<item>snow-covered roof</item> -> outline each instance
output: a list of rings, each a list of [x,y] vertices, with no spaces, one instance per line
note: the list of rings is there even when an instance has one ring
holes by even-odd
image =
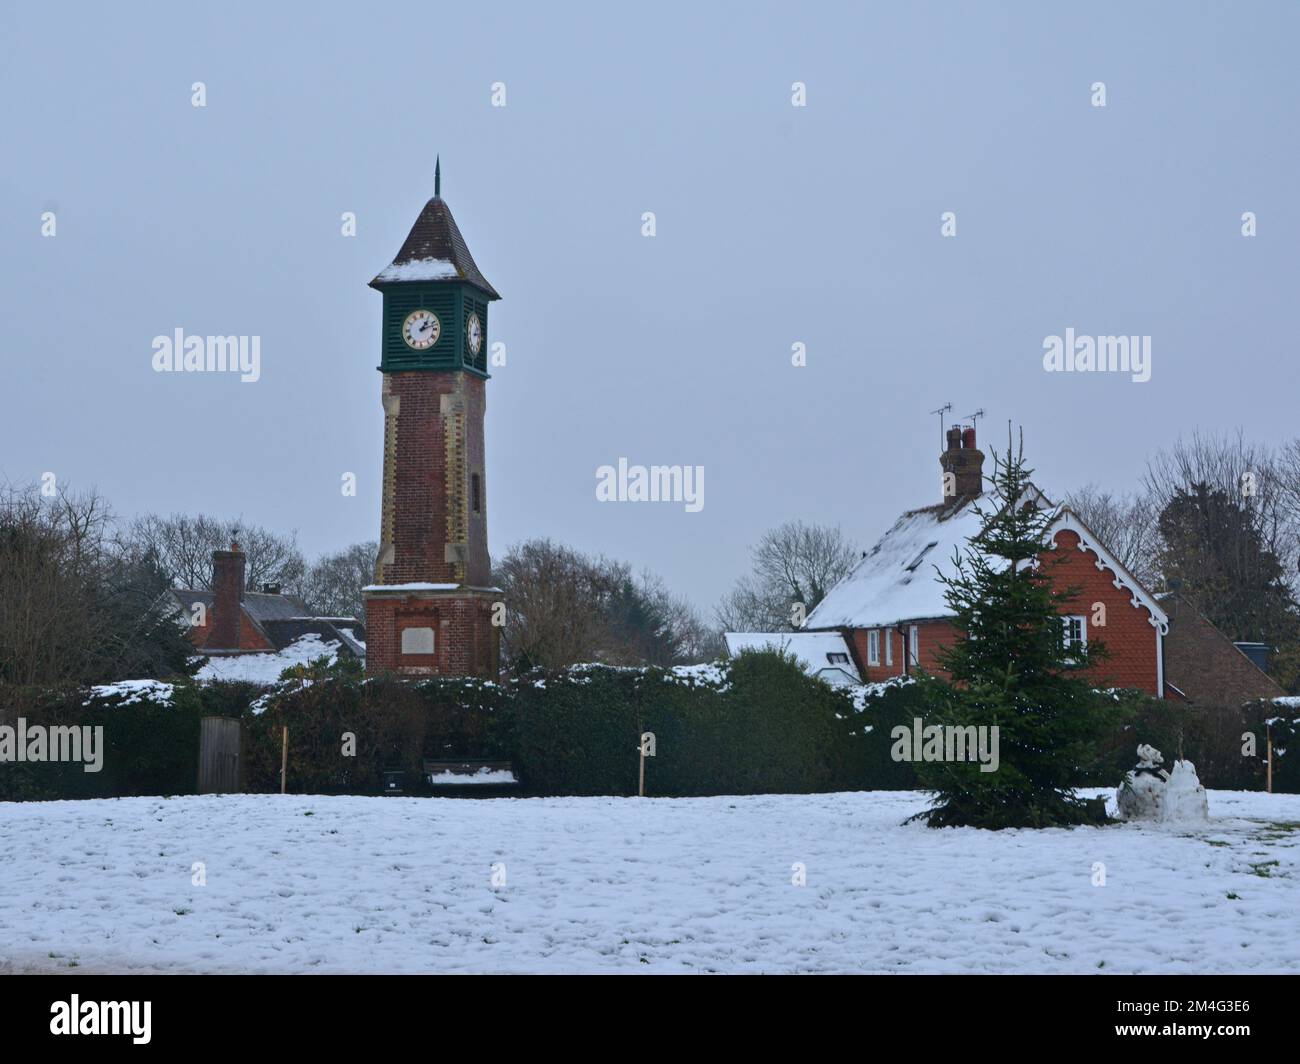
[[[948,616],[951,612],[944,599],[944,588],[935,570],[952,576],[954,551],[965,551],[969,539],[981,532],[983,520],[976,510],[981,500],[966,500],[956,505],[939,505],[905,513],[807,617],[806,628],[879,627],[901,621]],[[993,502],[985,496],[981,508],[988,512]]]
[[[478,268],[446,203],[437,193],[425,205],[392,263],[370,282],[372,286],[380,287],[386,284],[402,282],[463,281],[475,286],[494,301],[499,295]]]
[[[263,653],[245,653],[212,657],[196,672],[195,679],[199,681],[242,681],[269,684],[275,683],[286,668],[307,663],[325,656],[332,663],[338,655],[340,643],[336,641],[325,641],[315,632],[300,637],[283,650]]]
[[[1001,506],[1000,497],[991,493],[953,503],[906,512],[806,618],[806,629],[885,627],[901,622],[952,616],[940,575],[951,578],[955,575],[954,555],[966,555],[972,539],[982,531],[985,520]],[[1078,549],[1095,554],[1098,569],[1110,569],[1115,587],[1129,592],[1132,606],[1147,608],[1150,623],[1164,633],[1169,619],[1157,601],[1068,507],[1057,508],[1038,489],[1031,486],[1027,497],[1037,508],[1056,511],[1046,537],[1053,547],[1060,531],[1072,531],[1079,537]]]
[[[391,264],[379,273],[374,280],[378,282],[455,280],[459,278],[459,274],[454,264],[448,260],[435,258],[425,258],[406,262]]]
[[[780,650],[794,655],[808,673],[836,686],[861,683],[861,679],[845,639],[839,632],[801,632],[778,633],[724,633],[729,654],[734,657],[746,650]]]

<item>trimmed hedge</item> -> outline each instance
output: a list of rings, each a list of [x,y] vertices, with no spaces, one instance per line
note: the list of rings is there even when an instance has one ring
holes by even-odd
[[[103,727],[102,768],[97,772],[86,772],[83,763],[13,762],[0,764],[0,800],[86,799],[124,796],[192,793],[196,790],[199,743],[199,719],[208,713],[197,688],[192,686],[173,687],[170,702],[123,694],[101,696],[76,688],[6,689],[0,702],[0,724],[15,727],[20,716],[30,725]]]
[[[809,793],[863,787],[864,754],[849,697],[804,674],[796,662],[771,653],[746,653],[722,665],[694,670],[587,668],[528,676],[516,684],[512,715],[515,760],[528,794],[637,794],[640,735],[648,732],[654,735],[655,755],[646,759],[646,794],[656,796],[773,793]]]
[[[368,681],[341,678],[316,681],[289,681],[261,700],[267,708],[245,713],[241,757],[244,789],[251,792],[278,791],[283,727],[288,727],[289,756],[286,787],[291,792],[380,794],[385,770],[406,771],[409,792],[418,789],[423,758],[504,760],[510,756],[500,728],[501,686],[472,678],[405,682],[380,678]],[[345,754],[345,737],[351,735],[354,754]]]
[[[288,790],[299,793],[380,794],[387,769],[406,772],[406,793],[421,793],[421,759],[512,760],[526,796],[636,794],[641,734],[654,733],[655,756],[646,760],[646,792],[650,797],[917,788],[913,764],[892,760],[894,727],[943,719],[925,684],[898,680],[846,692],[808,677],[793,660],[773,652],[751,652],[717,665],[678,670],[592,666],[531,674],[503,685],[476,679],[404,680],[328,675],[283,681],[271,688],[245,683],[180,684],[88,691],[69,689],[0,689],[0,724],[104,726],[103,771],[87,774],[81,764],[0,763],[0,800],[69,799],[195,792],[200,718],[206,715],[237,716],[243,720],[242,787],[249,792],[278,792],[282,726],[289,729]],[[1207,788],[1263,789],[1266,720],[1273,719],[1275,791],[1300,792],[1300,718],[1264,702],[1232,712],[1161,701],[1133,692],[1099,693],[1099,713],[1112,710],[1119,723],[1104,740],[1078,784],[1115,787],[1134,763],[1139,742],[1152,743],[1170,763],[1180,755],[1194,762]],[[1245,733],[1255,735],[1255,756],[1242,753]],[[344,755],[345,735],[354,738],[355,755]]]

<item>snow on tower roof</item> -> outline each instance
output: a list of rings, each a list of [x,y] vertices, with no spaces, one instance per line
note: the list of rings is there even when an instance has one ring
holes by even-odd
[[[461,280],[477,287],[493,300],[501,297],[481,273],[474,260],[448,206],[438,193],[425,205],[392,263],[377,275],[369,284],[373,287],[406,281],[436,281]]]

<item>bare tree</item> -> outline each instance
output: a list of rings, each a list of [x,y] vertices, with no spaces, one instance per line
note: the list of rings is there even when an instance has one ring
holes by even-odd
[[[212,551],[228,549],[235,540],[246,555],[246,588],[258,591],[265,584],[277,584],[287,591],[300,591],[306,571],[306,563],[297,545],[295,533],[281,534],[234,519],[220,519],[205,515],[192,516],[180,514],[165,516],[151,514],[138,518],[130,524],[123,537],[128,548],[138,553],[152,552],[176,587],[202,589],[211,587]]]
[[[496,565],[492,579],[503,591],[506,613],[502,634],[504,659],[517,671],[534,666],[561,667],[586,661],[623,665],[672,665],[714,657],[720,648],[688,603],[671,594],[659,578],[647,572],[637,578],[626,563],[584,554],[545,538],[517,544]]]
[[[36,489],[7,487],[0,492],[0,681],[18,684],[73,682],[85,683],[166,675],[185,670],[192,650],[165,594],[168,582],[149,559],[125,555],[116,549],[111,514],[103,498],[94,492],[80,493],[62,492],[48,499]]]
[[[1158,562],[1159,540],[1157,525],[1159,512],[1148,494],[1114,495],[1090,484],[1067,495],[1065,502],[1101,540],[1127,569],[1148,589],[1158,589],[1160,582]]]
[[[819,604],[834,585],[848,573],[860,558],[860,549],[837,528],[810,524],[797,520],[769,530],[751,550],[751,571],[743,576],[715,610],[717,621],[727,631],[789,631],[796,627],[796,604],[800,604],[805,617]]]
[[[310,566],[302,583],[301,594],[315,614],[320,616],[364,618],[364,601],[361,588],[373,582],[376,557],[379,549],[376,541],[355,544],[339,552],[323,556]]]

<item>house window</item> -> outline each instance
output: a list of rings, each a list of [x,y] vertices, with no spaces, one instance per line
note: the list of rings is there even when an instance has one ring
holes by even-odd
[[[937,540],[927,544],[913,560],[905,567],[905,571],[910,572],[914,572],[920,565],[930,550],[937,546]]]
[[[848,664],[848,655],[844,653],[835,653],[833,652],[826,655],[828,663],[836,665]]]
[[[1063,629],[1063,637],[1067,653],[1073,654],[1076,649],[1087,649],[1087,620],[1085,615],[1068,615],[1062,617]]]
[[[426,655],[434,653],[434,631],[432,627],[412,627],[401,630],[401,653],[405,655]]]
[[[885,663],[888,668],[893,666],[893,629],[885,629],[884,633],[885,653]]]
[[[473,473],[470,480],[472,512],[477,513],[481,513],[481,490],[480,477],[478,473]]]
[[[908,647],[907,649],[908,661],[911,666],[916,666],[919,661],[919,634],[917,625],[911,625],[908,630]]]
[[[868,640],[867,655],[868,665],[877,667],[880,663],[880,631],[873,629],[868,632]]]

